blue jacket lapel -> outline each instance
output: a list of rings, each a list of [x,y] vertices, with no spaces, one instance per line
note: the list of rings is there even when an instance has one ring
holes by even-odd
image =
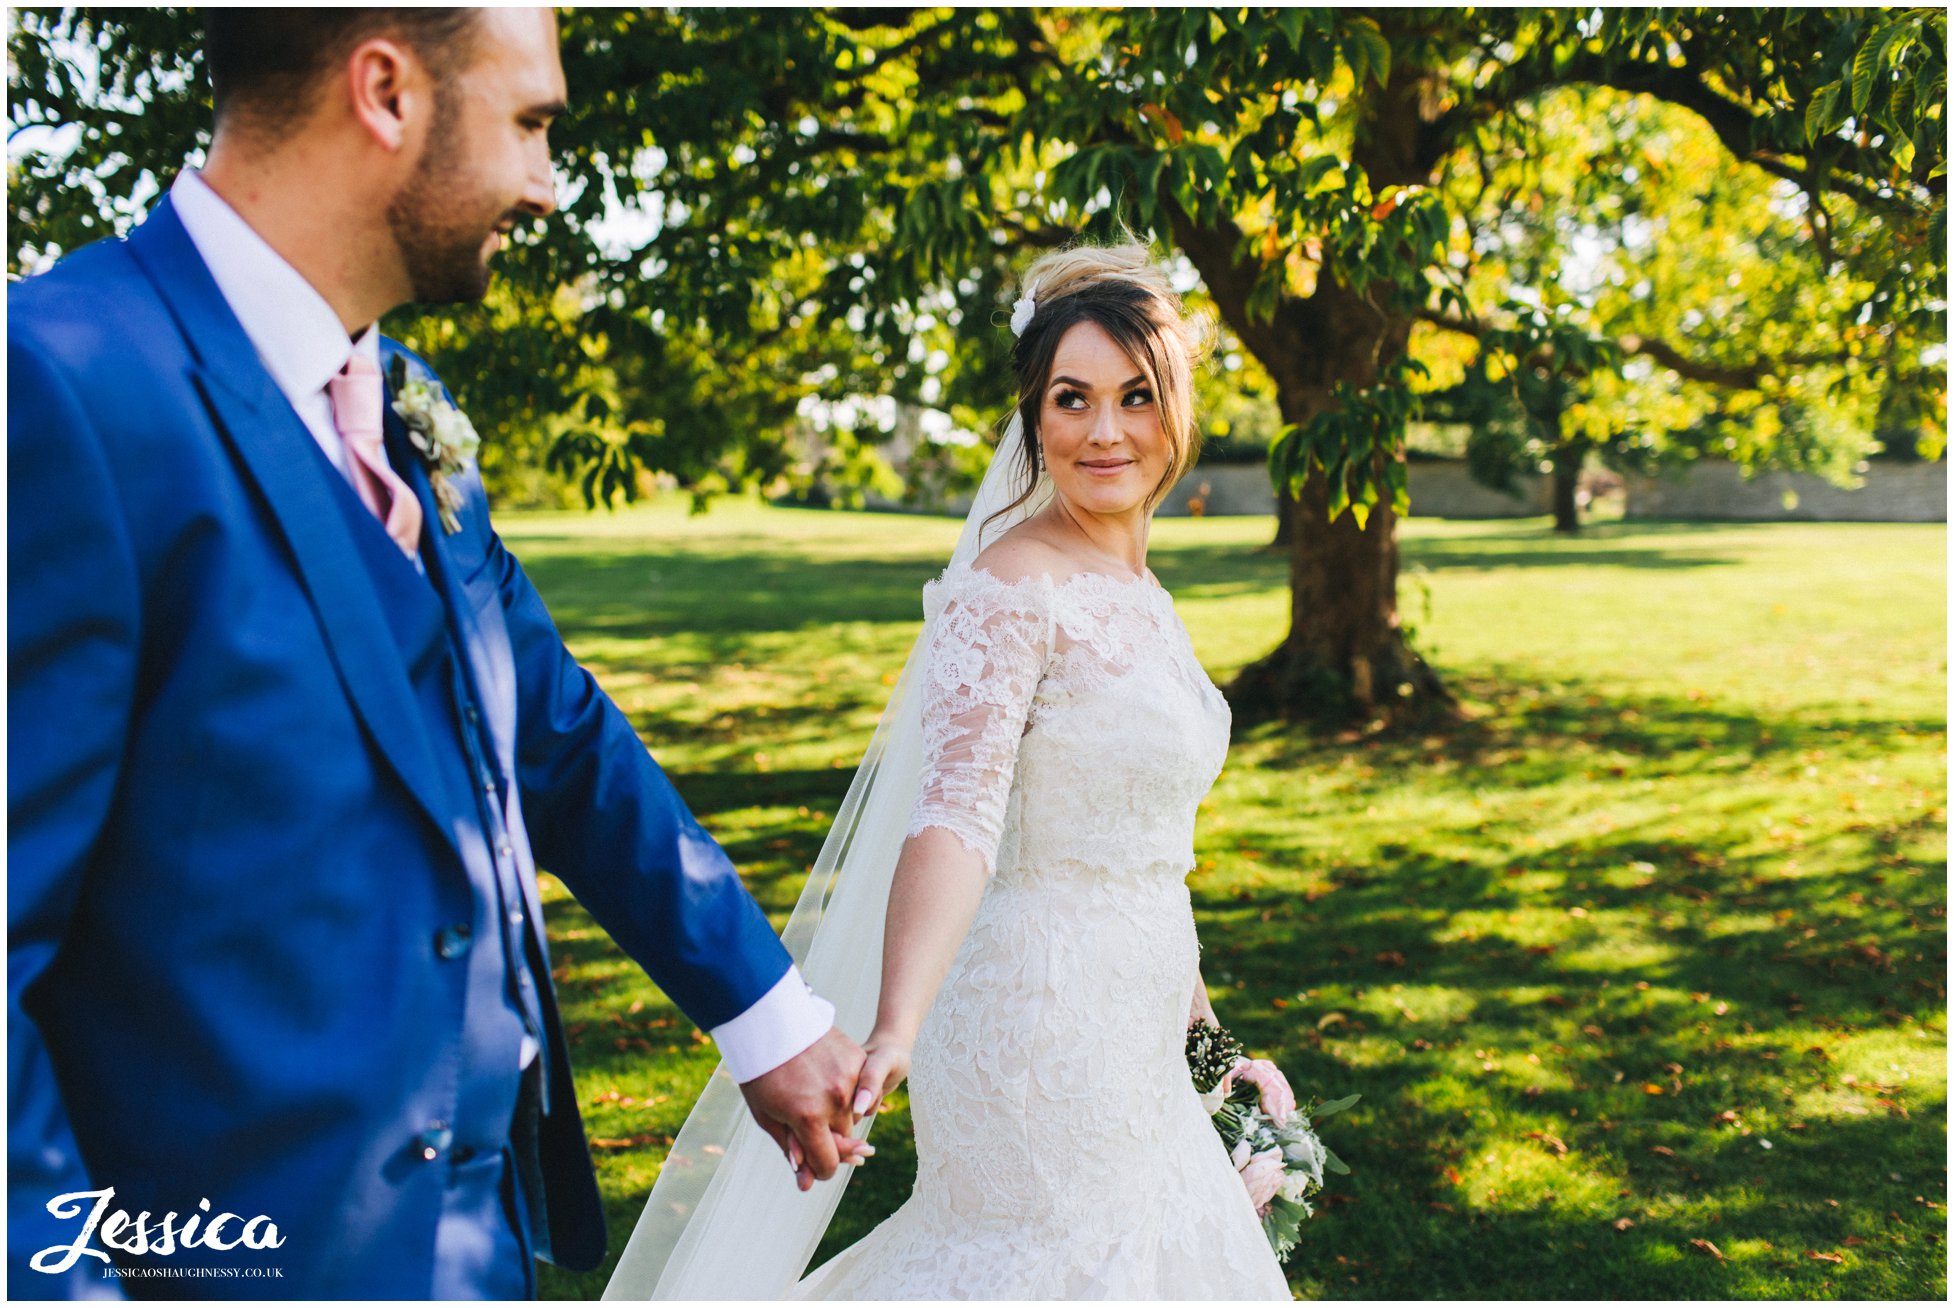
[[[517,695],[511,646],[499,604],[475,605],[462,585],[449,552],[426,464],[412,445],[402,419],[392,410],[392,386],[389,380],[383,426],[389,463],[415,493],[424,513],[420,551],[430,579],[454,621],[494,745],[498,765],[507,780],[515,782],[515,707]],[[383,375],[389,374],[383,359]]]
[[[235,458],[262,492],[289,547],[347,695],[378,748],[446,840],[453,841],[452,819],[442,803],[431,746],[376,596],[366,580],[343,517],[321,475],[322,456],[310,432],[277,389],[165,197],[129,238],[128,246],[176,317],[194,361],[189,372]]]

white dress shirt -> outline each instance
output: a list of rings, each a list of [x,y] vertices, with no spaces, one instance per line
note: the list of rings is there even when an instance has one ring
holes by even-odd
[[[343,443],[335,426],[327,386],[356,349],[378,363],[379,332],[371,325],[352,341],[328,301],[193,170],[185,169],[171,186],[170,199],[179,219],[274,382],[342,475],[349,475]],[[743,1083],[778,1067],[811,1046],[833,1026],[834,1006],[814,994],[795,966],[760,999],[738,1016],[709,1030],[735,1080]],[[526,1066],[539,1052],[532,1037],[525,1035],[520,1064]]]

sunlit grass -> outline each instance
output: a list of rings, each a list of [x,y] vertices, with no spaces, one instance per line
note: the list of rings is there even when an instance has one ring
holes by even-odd
[[[1471,523],[1412,520],[1403,530],[1403,617],[1473,715],[1457,732],[1317,741],[1271,726],[1241,733],[1203,814],[1193,885],[1216,1007],[1256,1052],[1278,1059],[1305,1093],[1364,1095],[1323,1129],[1354,1175],[1335,1180],[1289,1269],[1305,1298],[1942,1298],[1945,1288],[1945,529],[1937,525],[1607,523],[1560,541],[1540,521]],[[611,515],[505,514],[501,524],[576,650],[611,691],[778,923],[784,921],[920,619],[919,589],[945,559],[958,524],[940,519],[787,511],[729,502],[698,518],[668,503]],[[546,877],[558,980],[618,1252],[670,1139],[714,1062],[710,1045]],[[1217,681],[1276,643],[1289,620],[1283,559],[1262,551],[1268,520],[1161,521],[1150,554]],[[822,1256],[864,1232],[902,1200],[914,1171],[904,1112],[877,1125],[878,1159],[854,1181]],[[609,1270],[578,1278],[546,1268],[546,1296],[595,1297]]]

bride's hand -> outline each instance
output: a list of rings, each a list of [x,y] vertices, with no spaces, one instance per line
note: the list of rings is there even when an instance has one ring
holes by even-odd
[[[905,1080],[910,1069],[911,1049],[910,1044],[878,1030],[872,1033],[863,1047],[866,1056],[858,1077],[851,1107],[855,1122],[880,1110],[886,1097]]]

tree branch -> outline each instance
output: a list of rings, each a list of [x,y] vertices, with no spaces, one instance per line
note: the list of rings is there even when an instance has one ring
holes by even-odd
[[[1534,75],[1514,78],[1510,89],[1523,94],[1557,85],[1583,83],[1606,86],[1628,94],[1647,94],[1697,114],[1711,129],[1733,157],[1809,188],[1815,178],[1822,175],[1825,187],[1843,192],[1862,205],[1892,213],[1915,214],[1919,208],[1900,194],[1881,194],[1876,187],[1888,181],[1874,159],[1848,142],[1835,142],[1840,152],[1822,166],[1809,156],[1803,170],[1784,159],[1802,152],[1757,144],[1752,133],[1770,122],[1706,85],[1695,68],[1650,64],[1615,65],[1597,56],[1577,58],[1558,68],[1538,70]]]
[[[1764,378],[1782,376],[1799,368],[1846,361],[1849,356],[1842,353],[1790,355],[1774,359],[1758,359],[1745,365],[1729,365],[1691,358],[1672,345],[1662,340],[1629,334],[1613,342],[1624,354],[1648,357],[1688,379],[1732,389],[1760,390]],[[1458,318],[1427,307],[1416,315],[1419,319],[1445,329],[1478,338],[1489,328],[1484,324]]]
[[[1021,219],[1000,213],[995,219],[993,226],[1010,234],[1012,245],[1043,249],[1052,249],[1062,247],[1079,236],[1079,230],[1071,227],[1055,226],[1036,228],[1029,227]]]

